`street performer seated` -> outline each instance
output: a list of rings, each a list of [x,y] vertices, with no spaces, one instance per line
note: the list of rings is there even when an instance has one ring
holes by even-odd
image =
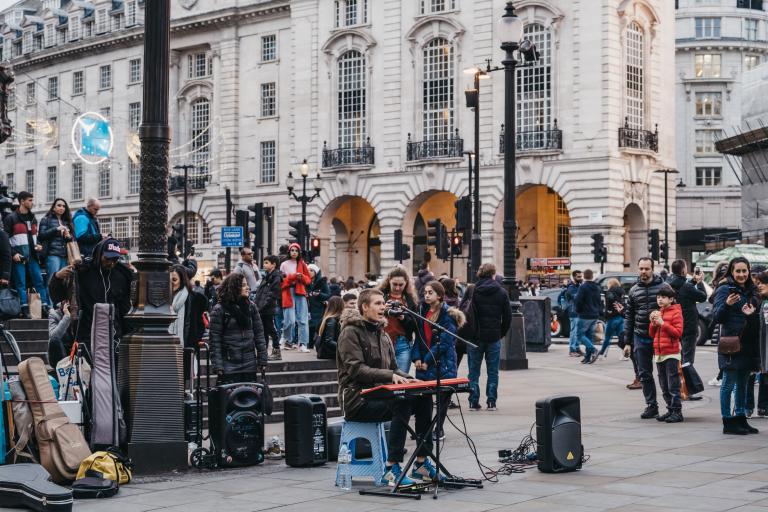
[[[339,385],[339,401],[346,420],[358,422],[391,422],[388,446],[387,470],[381,482],[393,487],[401,475],[408,425],[411,415],[415,415],[415,430],[419,439],[423,438],[429,429],[432,417],[432,399],[431,395],[393,399],[368,399],[361,396],[361,390],[387,384],[403,384],[417,380],[398,369],[393,344],[385,331],[385,301],[382,292],[376,289],[365,289],[359,295],[357,302],[358,309],[348,309],[341,316],[342,327],[337,346],[337,361]],[[416,461],[410,476],[404,476],[401,485],[407,486],[426,481],[435,481],[438,477],[437,469],[426,456],[432,449],[432,436],[427,436],[425,444],[416,455]]]

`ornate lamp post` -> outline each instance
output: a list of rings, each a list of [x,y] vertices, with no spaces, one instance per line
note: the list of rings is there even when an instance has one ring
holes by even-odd
[[[303,192],[301,196],[297,196],[294,191],[296,182],[291,171],[286,181],[286,185],[289,196],[301,203],[302,208],[301,217],[302,227],[300,244],[304,254],[309,250],[308,243],[308,232],[306,220],[306,212],[307,204],[311,202],[320,195],[323,186],[321,177],[319,171],[313,182],[313,186],[315,193],[311,196],[307,196],[307,181],[310,169],[306,159],[304,159],[300,167],[300,173],[302,181]]]
[[[170,33],[170,1],[149,0],[145,8],[143,116],[139,132],[141,143],[141,173],[139,259],[135,264],[138,271],[134,300],[134,308],[127,318],[133,329],[132,334],[124,338],[120,348],[119,378],[128,429],[127,451],[135,464],[137,472],[158,472],[187,467],[187,444],[184,438],[183,422],[182,349],[178,337],[168,334],[168,328],[175,318],[170,309],[171,287],[168,261],[166,257],[166,225],[168,217],[168,191],[170,130],[168,122]]]

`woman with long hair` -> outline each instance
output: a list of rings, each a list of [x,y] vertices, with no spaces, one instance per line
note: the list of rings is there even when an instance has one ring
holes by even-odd
[[[456,284],[455,280],[449,277],[443,277],[439,279],[440,284],[444,287],[445,293],[444,302],[450,307],[458,307],[460,300],[459,291]]]
[[[71,213],[67,202],[61,198],[56,198],[53,202],[51,207],[39,224],[38,238],[43,247],[41,257],[46,266],[46,270],[48,278],[63,268],[67,265],[67,242],[71,241],[73,231]]]
[[[204,331],[203,315],[207,308],[207,301],[204,295],[193,290],[185,267],[181,265],[173,265],[171,269],[171,284],[173,296],[171,306],[171,311],[176,314],[176,318],[169,328],[169,332],[178,336],[184,348],[194,348],[203,337]],[[185,357],[184,362],[185,376],[190,374],[190,360]]]
[[[286,344],[284,348],[288,350],[293,349],[294,332],[298,324],[299,352],[308,353],[309,333],[309,317],[307,293],[307,287],[312,282],[308,267],[301,255],[301,247],[296,242],[289,245],[289,258],[281,263],[280,270],[284,277],[281,283],[281,303],[283,314],[283,337]]]
[[[323,317],[318,329],[318,342],[316,346],[317,354],[318,359],[335,359],[338,339],[341,329],[340,318],[345,308],[344,302],[341,297],[334,296],[329,298]]]
[[[225,278],[219,289],[219,301],[211,310],[210,332],[211,362],[214,372],[218,374],[220,383],[251,382],[256,380],[259,369],[265,370],[268,360],[267,348],[262,323],[255,306],[249,299],[250,291],[245,277],[238,273],[232,273]]]
[[[745,257],[736,257],[729,262],[724,281],[716,288],[714,302],[713,317],[720,327],[720,339],[718,347],[718,366],[723,372],[720,394],[721,413],[723,424],[723,433],[742,435],[759,432],[747,423],[746,413],[747,385],[751,373],[760,369],[760,354],[759,350],[760,322],[758,312],[760,301],[756,287],[750,275],[750,263]],[[734,337],[738,338],[738,344],[726,353],[725,340]]]
[[[411,351],[416,330],[416,323],[412,316],[405,314],[393,316],[388,314],[385,329],[394,346],[398,368],[405,373],[409,373],[411,362]],[[414,312],[417,307],[416,297],[411,278],[405,268],[398,266],[391,270],[378,288],[384,295],[388,310],[401,305]]]
[[[727,283],[725,277],[729,263],[728,261],[721,261],[716,266],[712,275],[712,284],[713,292],[708,299],[709,303],[714,305],[715,292],[719,285]],[[710,328],[712,344],[717,345],[719,340],[720,329],[712,316]],[[708,384],[716,387],[721,385],[723,373],[720,369],[717,376],[709,381]]]

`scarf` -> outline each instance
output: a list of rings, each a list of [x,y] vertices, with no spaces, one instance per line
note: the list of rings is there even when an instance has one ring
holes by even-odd
[[[169,333],[177,335],[181,342],[182,347],[185,346],[184,334],[185,316],[185,307],[188,296],[188,290],[182,287],[174,296],[172,302],[171,311],[177,314],[175,321],[169,326]]]
[[[237,303],[230,303],[222,304],[225,310],[234,317],[240,329],[243,330],[249,328],[250,312],[250,304],[248,298],[240,298]]]

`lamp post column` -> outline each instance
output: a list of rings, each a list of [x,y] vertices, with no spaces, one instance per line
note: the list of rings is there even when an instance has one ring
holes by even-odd
[[[480,143],[480,72],[476,72],[474,76],[474,85],[477,96],[477,103],[475,107],[474,124],[475,151],[474,170],[473,224],[470,251],[472,266],[472,272],[471,281],[475,281],[477,271],[481,263],[482,257],[481,216],[481,208],[479,191]]]
[[[308,231],[306,223],[306,215],[308,199],[306,190],[307,176],[302,176],[303,189],[303,193],[300,199],[302,210],[301,215],[302,221],[301,238],[301,247],[303,254],[303,258],[307,253],[308,249],[307,242],[308,235],[307,231]]]

